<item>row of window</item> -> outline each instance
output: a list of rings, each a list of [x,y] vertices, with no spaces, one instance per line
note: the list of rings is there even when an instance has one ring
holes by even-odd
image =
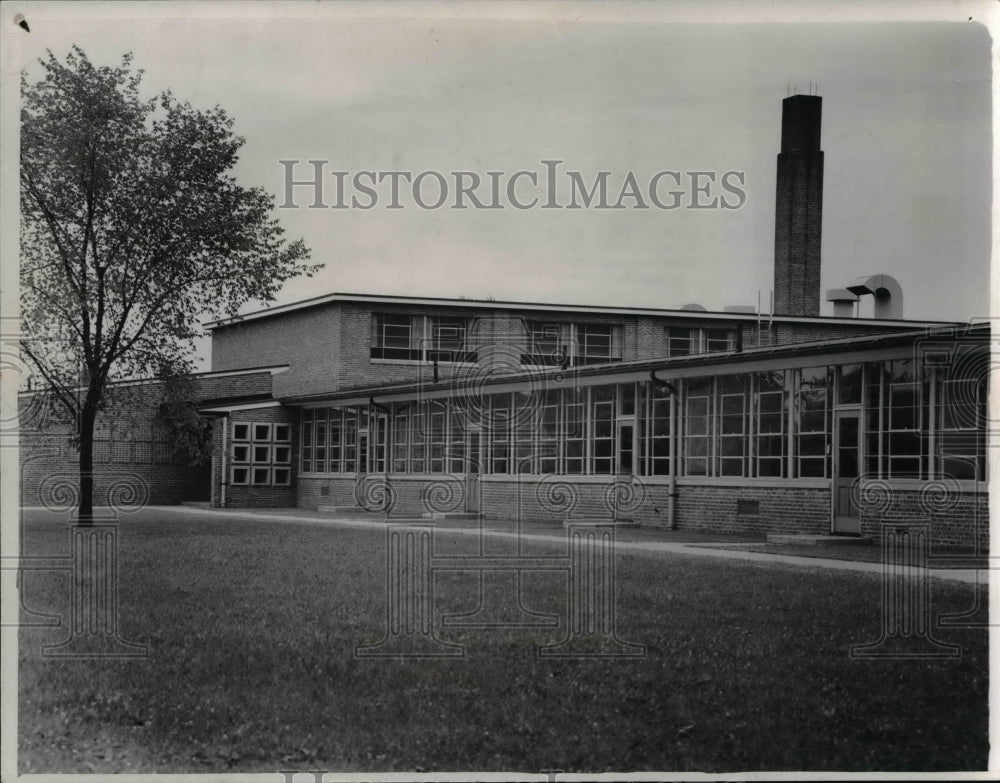
[[[478,357],[477,344],[477,318],[377,313],[373,315],[370,357],[376,359],[427,361],[477,362]],[[568,366],[608,363],[623,360],[621,324],[564,322],[528,319],[524,321],[526,337],[521,354],[521,363],[525,365]],[[664,335],[667,356],[679,356],[735,349],[735,329],[714,328],[666,327]]]
[[[965,480],[985,476],[984,407],[986,393],[980,381],[936,375],[918,379],[911,360],[726,375],[678,382],[677,421],[671,422],[669,395],[646,382],[413,402],[394,404],[389,413],[369,414],[367,408],[304,410],[299,468],[304,472],[326,472],[466,473],[469,452],[478,455],[474,470],[492,474],[605,474],[669,475],[671,426],[679,427],[677,462],[679,476],[806,478],[853,477],[863,468],[872,477],[925,479],[942,474]],[[853,420],[839,426],[839,443],[834,442],[834,416]]]

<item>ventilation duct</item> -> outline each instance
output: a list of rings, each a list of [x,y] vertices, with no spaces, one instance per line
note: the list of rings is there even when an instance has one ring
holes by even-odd
[[[884,274],[876,274],[847,286],[847,290],[858,297],[871,294],[874,298],[874,318],[879,319],[890,319],[901,320],[903,316],[903,293],[900,284],[891,276]]]

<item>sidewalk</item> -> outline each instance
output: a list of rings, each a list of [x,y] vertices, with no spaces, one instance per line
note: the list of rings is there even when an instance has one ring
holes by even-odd
[[[883,565],[879,563],[759,552],[722,547],[739,547],[739,543],[682,542],[629,540],[633,532],[656,533],[652,528],[640,528],[636,531],[620,528],[615,543],[616,550],[650,554],[667,554],[747,561],[762,565],[782,565],[857,572],[879,575],[883,574]],[[381,519],[344,519],[327,517],[318,512],[304,509],[206,509],[176,506],[151,506],[157,511],[193,516],[224,518],[251,518],[284,523],[312,524],[384,530],[386,522]],[[515,539],[548,543],[563,543],[567,540],[563,528],[557,525],[542,526],[530,523],[532,527],[548,527],[549,533],[516,532],[516,522],[512,520],[486,520],[483,528],[473,519],[460,525],[427,518],[427,522],[450,534]],[[986,586],[988,569],[928,569],[928,575],[939,580]],[[667,536],[674,531],[662,531]]]

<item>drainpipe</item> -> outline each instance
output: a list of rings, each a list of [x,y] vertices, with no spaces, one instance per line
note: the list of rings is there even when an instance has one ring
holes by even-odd
[[[220,507],[225,509],[226,505],[227,473],[227,445],[228,423],[229,417],[227,415],[222,417],[222,446],[220,458],[221,471],[220,474]]]
[[[676,487],[677,465],[677,442],[678,438],[677,425],[677,389],[673,384],[658,378],[655,371],[651,371],[650,378],[654,388],[667,391],[670,395],[669,414],[670,428],[669,451],[669,462],[670,466],[668,490],[668,526],[670,530],[676,530],[676,504],[677,492]]]

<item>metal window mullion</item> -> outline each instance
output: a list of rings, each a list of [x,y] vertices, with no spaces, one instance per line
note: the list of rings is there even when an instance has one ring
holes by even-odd
[[[785,383],[785,394],[789,402],[785,417],[787,426],[786,443],[787,450],[786,465],[788,478],[799,478],[796,462],[797,452],[795,440],[796,436],[795,417],[798,406],[799,387],[801,383],[801,371],[797,369],[792,369],[786,372]]]
[[[708,418],[709,462],[707,476],[719,476],[716,464],[718,448],[718,445],[716,441],[718,429],[716,425],[716,417],[710,414],[716,410],[716,403],[718,403],[718,376],[713,376],[709,390],[709,402],[708,409],[710,413]]]
[[[929,391],[928,396],[928,418],[927,459],[926,474],[928,481],[939,477],[939,469],[935,459],[936,435],[936,387],[937,379],[936,368],[930,366],[928,374]]]
[[[883,477],[884,469],[883,462],[888,460],[888,456],[883,454],[884,451],[883,444],[889,442],[885,435],[885,385],[886,381],[885,362],[879,362],[878,409],[878,426],[877,449],[876,475],[879,479]]]

